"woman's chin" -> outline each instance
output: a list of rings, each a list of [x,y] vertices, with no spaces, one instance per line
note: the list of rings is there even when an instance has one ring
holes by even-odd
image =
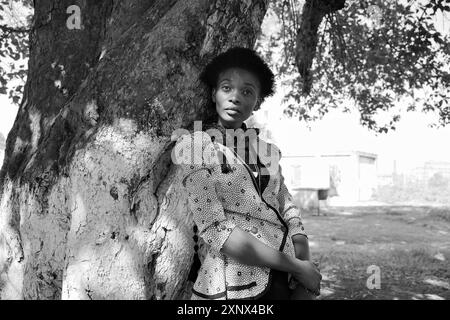
[[[230,114],[226,113],[221,118],[223,122],[230,123],[237,123],[242,122],[241,118],[239,113],[234,114]]]
[[[227,121],[233,121],[233,122],[237,121],[241,121],[241,116],[242,116],[239,112],[231,111],[227,111],[222,114],[221,118]]]
[[[238,120],[239,119],[229,118],[227,117],[226,119],[225,117],[220,119],[221,124],[226,128],[238,128],[242,125],[242,121]]]

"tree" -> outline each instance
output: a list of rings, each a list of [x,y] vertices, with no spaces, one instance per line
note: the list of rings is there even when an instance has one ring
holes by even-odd
[[[43,0],[35,3],[33,23],[31,31],[28,76],[18,114],[7,140],[5,159],[0,175],[1,212],[1,248],[6,251],[0,264],[2,275],[1,297],[35,299],[75,298],[172,299],[186,296],[189,284],[186,280],[193,254],[192,219],[186,215],[185,203],[178,187],[177,172],[171,161],[169,144],[172,131],[206,115],[207,94],[197,79],[200,70],[211,57],[234,45],[252,47],[267,7],[267,1],[140,0],[126,1],[78,1],[81,17],[81,28],[69,29],[67,24],[76,11],[66,13],[72,1]]]
[[[375,131],[384,132],[393,129],[400,118],[395,105],[398,100],[409,101],[407,111],[419,110],[437,115],[434,126],[444,126],[450,123],[450,68],[450,36],[436,31],[432,18],[439,12],[443,14],[450,12],[450,1],[427,0],[423,1],[392,1],[386,0],[344,1],[333,1],[325,2],[331,9],[327,11],[323,9],[321,1],[307,0],[302,8],[294,1],[272,1],[270,9],[279,20],[281,26],[279,32],[275,32],[258,42],[258,49],[264,54],[269,57],[278,51],[281,57],[271,60],[286,88],[290,88],[284,100],[289,105],[285,113],[305,121],[316,120],[334,108],[339,108],[345,112],[356,110],[360,113],[361,124]],[[396,111],[387,121],[382,118],[385,111]],[[315,19],[304,18],[315,15]],[[332,10],[337,7],[343,10]]]
[[[429,178],[428,182],[428,186],[433,189],[435,189],[432,191],[437,191],[444,192],[446,191],[449,184],[449,180],[440,172],[435,172],[432,177]]]

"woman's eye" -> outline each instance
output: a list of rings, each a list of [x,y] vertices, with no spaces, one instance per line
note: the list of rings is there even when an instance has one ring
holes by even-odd
[[[253,92],[250,90],[245,90],[244,89],[243,94],[247,96],[252,94]]]
[[[223,91],[227,92],[232,89],[228,86],[222,86],[222,90],[225,90]]]

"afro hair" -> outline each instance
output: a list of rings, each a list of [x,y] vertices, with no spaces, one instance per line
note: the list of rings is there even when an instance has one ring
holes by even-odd
[[[271,96],[274,92],[274,75],[273,73],[265,61],[253,50],[241,47],[234,47],[219,55],[212,59],[212,61],[208,64],[200,75],[200,80],[210,88],[215,88],[220,74],[227,69],[232,68],[240,68],[248,71],[254,74],[259,80],[261,87],[260,97],[262,102],[267,96]]]

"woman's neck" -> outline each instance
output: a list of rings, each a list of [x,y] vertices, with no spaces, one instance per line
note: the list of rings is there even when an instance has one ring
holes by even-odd
[[[223,123],[219,117],[217,124],[225,128],[226,129],[237,129],[242,127],[243,122],[237,123],[238,122],[231,123],[233,124],[227,123]]]

